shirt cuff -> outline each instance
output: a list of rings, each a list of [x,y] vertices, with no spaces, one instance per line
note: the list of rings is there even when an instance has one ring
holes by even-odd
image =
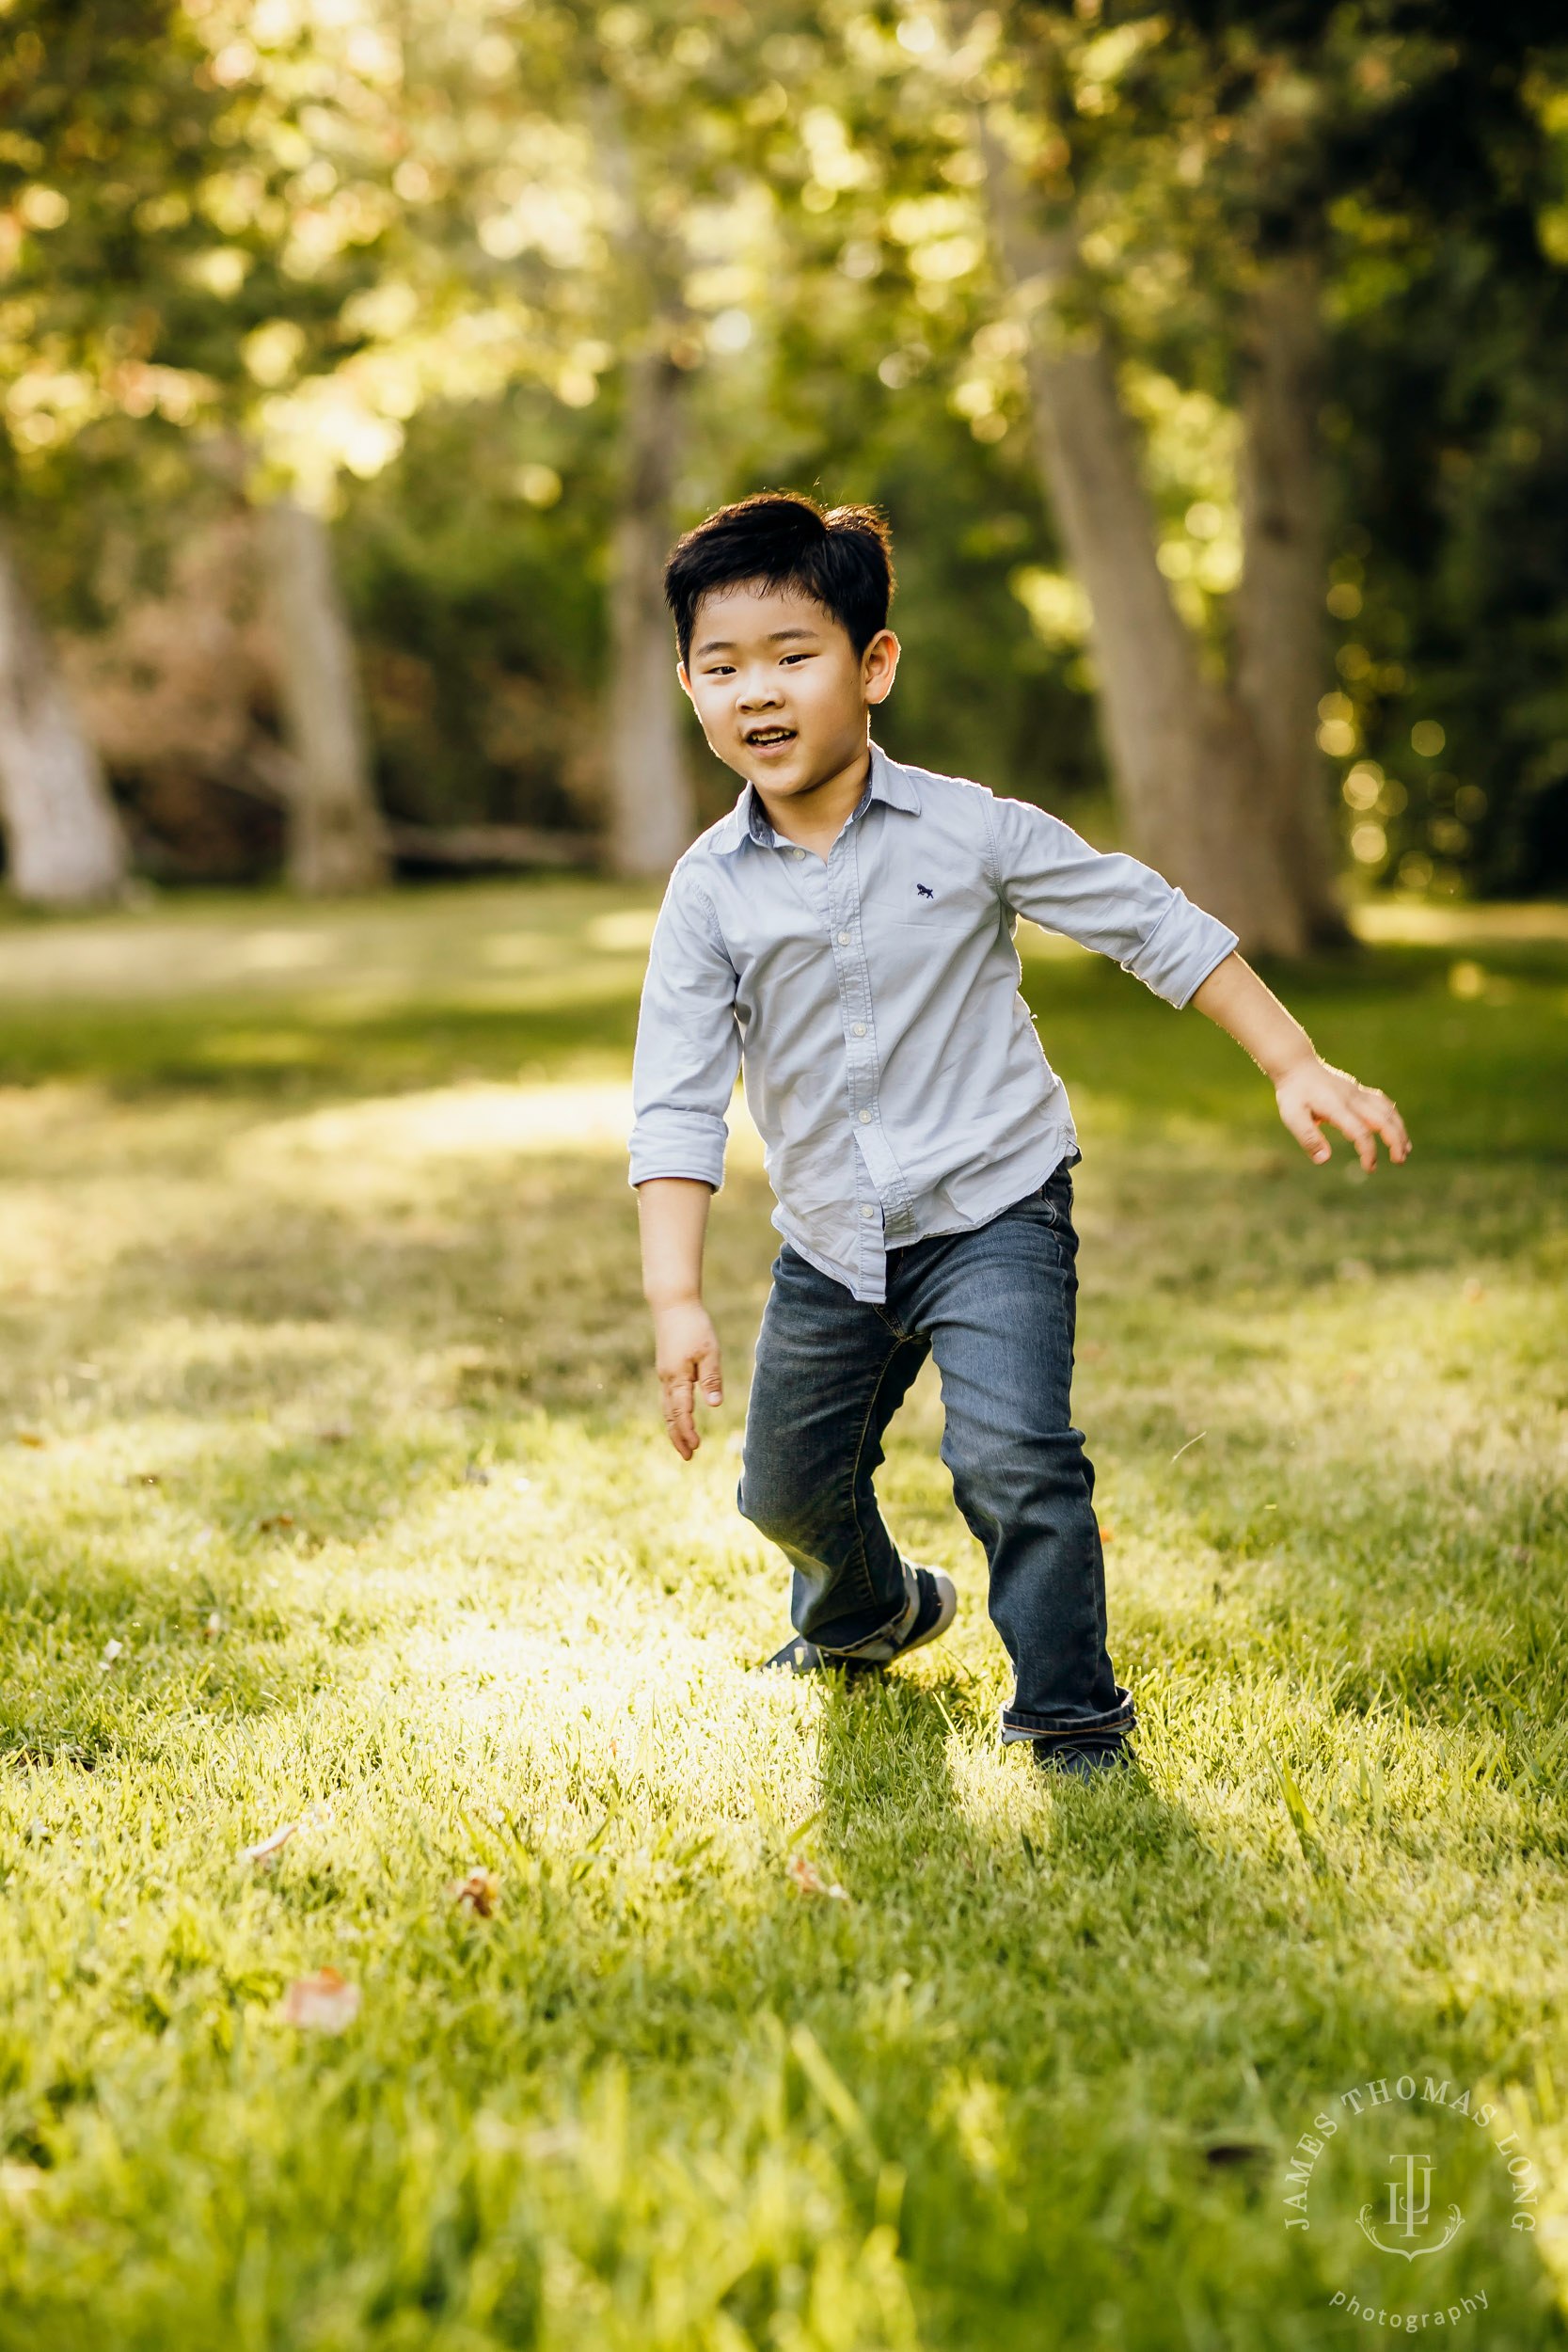
[[[1236,934],[1213,917],[1196,907],[1177,889],[1164,914],[1125,967],[1160,997],[1179,1009],[1185,1007],[1205,979],[1240,945]]]
[[[728,1130],[724,1119],[711,1114],[666,1108],[640,1117],[631,1137],[629,1181],[633,1187],[662,1177],[706,1183],[715,1192],[722,1186]]]

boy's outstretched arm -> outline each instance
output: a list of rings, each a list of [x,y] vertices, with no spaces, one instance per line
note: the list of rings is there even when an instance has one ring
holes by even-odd
[[[1318,1121],[1326,1120],[1353,1143],[1363,1168],[1370,1171],[1377,1162],[1376,1137],[1381,1135],[1393,1163],[1403,1163],[1412,1149],[1398,1109],[1386,1095],[1322,1061],[1306,1031],[1237,953],[1231,952],[1200,985],[1191,1000],[1195,1006],[1234,1037],[1274,1084],[1281,1120],[1316,1163],[1331,1157],[1331,1148]]]
[[[654,1313],[657,1367],[663,1413],[671,1441],[683,1460],[689,1460],[701,1443],[694,1418],[695,1392],[699,1386],[708,1406],[719,1406],[722,1397],[720,1346],[702,1297],[703,1255],[712,1187],[700,1181],[673,1177],[645,1180],[638,1188],[644,1294]]]

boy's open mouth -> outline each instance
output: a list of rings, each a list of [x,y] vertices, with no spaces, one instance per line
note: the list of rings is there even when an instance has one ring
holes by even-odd
[[[756,727],[747,730],[744,739],[749,747],[766,748],[782,744],[795,739],[797,730],[777,725]]]

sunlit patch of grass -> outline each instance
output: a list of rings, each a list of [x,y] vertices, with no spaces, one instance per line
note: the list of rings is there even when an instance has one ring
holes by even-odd
[[[954,1634],[879,1686],[849,1692],[755,1676],[784,1629],[782,1569],[733,1506],[746,1366],[774,1240],[750,1146],[715,1210],[711,1267],[732,1393],[685,1470],[652,1416],[633,1223],[618,1152],[641,900],[578,882],[331,913],[210,903],[158,915],[192,993],[163,976],[131,918],[64,928],[109,977],[60,1002],[24,983],[63,932],[20,925],[0,940],[0,1043],[29,1084],[0,1092],[0,2346],[206,2352],[211,2344],[833,2351],[1022,2342],[1298,2347],[1336,2341],[1333,2291],[1419,2309],[1485,2287],[1487,2344],[1560,2344],[1562,2163],[1568,1759],[1564,1142],[1560,954],[1515,945],[1507,1000],[1453,998],[1441,954],[1403,946],[1301,983],[1325,1046],[1392,1086],[1418,1127],[1411,1168],[1367,1184],[1297,1166],[1232,1049],[1087,959],[1030,961],[1042,1033],[1082,1110],[1079,1414],[1099,1467],[1117,1666],[1139,1701],[1140,1769],[1117,1786],[1048,1785],[996,1732],[1006,1665],[985,1616],[983,1567],[935,1454],[941,1406],[928,1373],[895,1431],[883,1489],[903,1541],[958,1577]],[[1540,2237],[1511,2229],[1507,2190],[1478,2158],[1458,2185],[1467,2228],[1413,2288],[1359,2238],[1354,2169],[1329,2175],[1333,2227],[1286,2233],[1279,2165],[1342,2085],[1425,2070],[1509,2091],[1543,2184]],[[282,1988],[325,1966],[360,1988],[359,2016],[339,2039],[280,2022]],[[213,1065],[214,1037],[301,1038],[291,1062]],[[459,993],[542,977],[564,1001],[464,1009]],[[487,1920],[450,1893],[476,1867],[499,1883]],[[301,1826],[261,1866],[244,1852],[292,1821]]]

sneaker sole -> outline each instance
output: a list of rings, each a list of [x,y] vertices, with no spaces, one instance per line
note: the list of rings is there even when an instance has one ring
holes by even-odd
[[[1047,1776],[1073,1779],[1083,1782],[1094,1782],[1105,1777],[1128,1773],[1132,1768],[1132,1757],[1126,1748],[1112,1754],[1069,1750],[1052,1749],[1048,1755],[1036,1754],[1036,1769]]]
[[[758,1670],[765,1672],[786,1672],[800,1675],[822,1671],[824,1666],[822,1655],[816,1645],[797,1636],[772,1656],[766,1660]]]
[[[869,1662],[835,1655],[826,1655],[813,1644],[798,1638],[760,1664],[756,1671],[787,1673],[796,1676],[841,1673],[849,1684],[881,1672],[894,1661]]]

